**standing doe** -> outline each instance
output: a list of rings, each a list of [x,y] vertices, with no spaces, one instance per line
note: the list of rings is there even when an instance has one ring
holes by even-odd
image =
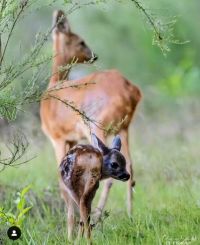
[[[85,234],[88,239],[90,239],[91,233],[90,217],[92,201],[99,186],[99,181],[111,177],[123,181],[127,181],[130,176],[126,169],[126,161],[124,157],[120,152],[121,146],[121,141],[119,136],[115,137],[112,144],[112,148],[106,147],[100,139],[93,134],[92,137],[94,146],[90,145],[83,145],[79,144],[70,149],[67,154],[62,161],[60,167],[61,177],[64,183],[67,194],[68,206],[68,239],[71,240],[75,222],[75,217],[74,212],[76,207],[78,207],[80,214],[80,219],[79,236]]]
[[[62,68],[71,62],[75,57],[78,63],[83,63],[95,57],[82,38],[72,32],[66,17],[60,9],[54,13],[53,49],[54,53],[53,58],[53,65],[52,74],[48,88],[46,92],[49,94],[49,98],[41,101],[41,106],[40,113],[43,132],[48,136],[52,143],[56,154],[58,164],[61,162],[67,151],[81,139],[86,138],[90,143],[90,131],[83,121],[81,116],[61,101],[69,101],[73,103],[78,110],[83,111],[88,115],[92,115],[92,119],[98,122],[105,128],[112,122],[115,125],[125,119],[120,125],[117,132],[120,136],[122,143],[122,151],[126,159],[127,165],[127,170],[130,174],[130,178],[128,182],[128,213],[131,214],[132,208],[132,188],[134,184],[132,164],[129,150],[128,133],[129,126],[138,104],[141,98],[141,93],[139,88],[128,80],[116,70],[111,70],[94,73],[78,80],[74,81],[76,85],[81,85],[78,90],[77,87],[70,87],[70,81],[62,81],[63,89],[53,89],[60,81],[66,79],[66,71]],[[112,179],[107,179],[98,205],[98,209],[97,218],[99,218],[107,200],[108,194],[113,181]],[[106,137],[101,129],[94,124],[91,124],[91,131],[97,135],[105,144]],[[60,180],[60,186],[63,198],[67,204],[67,197],[66,189],[63,185],[62,180]]]

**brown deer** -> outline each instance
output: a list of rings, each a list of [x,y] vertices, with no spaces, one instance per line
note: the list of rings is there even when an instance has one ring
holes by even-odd
[[[115,125],[125,118],[124,122],[120,126],[117,133],[119,134],[122,142],[122,151],[126,159],[127,165],[127,170],[130,174],[130,178],[128,182],[128,214],[131,215],[132,207],[132,197],[133,199],[132,188],[134,185],[132,165],[129,149],[128,134],[129,125],[134,114],[139,101],[141,100],[141,94],[140,89],[125,78],[116,70],[112,70],[97,72],[75,81],[68,81],[66,80],[62,82],[63,89],[53,89],[60,81],[66,79],[66,72],[62,68],[71,62],[75,57],[78,63],[82,63],[96,58],[81,37],[73,33],[70,29],[68,21],[63,12],[61,10],[54,12],[53,50],[54,54],[53,59],[53,70],[49,85],[46,94],[49,94],[49,98],[41,101],[41,107],[40,112],[43,132],[50,138],[55,150],[58,164],[59,164],[67,151],[81,139],[85,138],[91,141],[90,132],[94,133],[104,142],[106,142],[106,137],[103,130],[95,124],[91,124],[90,130],[85,124],[80,114],[65,105],[62,101],[71,101],[80,111],[84,111],[88,115],[93,115],[90,116],[106,128],[111,122]],[[97,219],[100,218],[101,214],[106,202],[113,180],[109,179],[105,181],[104,187],[97,209]],[[64,199],[67,203],[66,191],[62,181],[60,181],[61,192]],[[69,86],[72,82],[80,85],[89,84],[78,88]]]
[[[92,134],[93,144],[95,146],[89,145],[83,145],[79,144],[70,149],[62,161],[60,165],[60,171],[61,177],[64,183],[68,196],[67,195],[68,203],[68,239],[71,240],[73,234],[75,222],[75,210],[77,206],[80,214],[80,218],[79,237],[85,233],[86,237],[90,242],[91,234],[90,215],[92,202],[94,198],[96,192],[99,186],[99,181],[111,177],[123,181],[127,181],[130,176],[126,169],[126,161],[124,157],[120,152],[121,146],[121,141],[119,136],[115,137],[112,144],[112,148],[107,148],[99,138],[96,135]]]

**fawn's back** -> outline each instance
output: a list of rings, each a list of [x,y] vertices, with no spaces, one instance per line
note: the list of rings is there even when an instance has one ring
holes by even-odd
[[[96,182],[97,184],[96,188],[98,188],[100,177],[101,179],[102,166],[103,160],[102,155],[99,150],[95,148],[91,145],[81,145],[79,144],[74,147],[68,152],[66,156],[63,160],[61,166],[61,174],[64,182],[66,186],[72,197],[74,197],[78,201],[86,190],[92,185]]]

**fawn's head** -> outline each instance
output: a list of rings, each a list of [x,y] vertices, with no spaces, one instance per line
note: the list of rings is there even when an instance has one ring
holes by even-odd
[[[53,17],[53,33],[52,33],[54,44],[54,48],[56,52],[58,55],[62,55],[64,60],[66,64],[70,63],[74,60],[78,63],[82,63],[90,60],[91,62],[96,61],[97,57],[90,49],[82,38],[76,34],[72,32],[71,31],[68,21],[63,11],[59,10],[54,12]]]
[[[120,153],[121,145],[121,140],[119,136],[116,136],[113,140],[111,149],[104,145],[104,143],[94,134],[92,134],[92,137],[93,145],[99,149],[103,155],[103,160],[102,177],[105,178],[111,177],[115,179],[123,181],[127,181],[130,177],[130,176],[126,169],[126,161],[124,156]]]

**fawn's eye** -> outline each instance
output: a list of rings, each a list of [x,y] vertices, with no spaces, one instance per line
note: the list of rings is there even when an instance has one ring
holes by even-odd
[[[111,165],[112,168],[117,169],[119,166],[120,165],[116,162],[112,162]]]
[[[82,46],[85,46],[85,42],[83,41],[82,40],[79,44]]]

